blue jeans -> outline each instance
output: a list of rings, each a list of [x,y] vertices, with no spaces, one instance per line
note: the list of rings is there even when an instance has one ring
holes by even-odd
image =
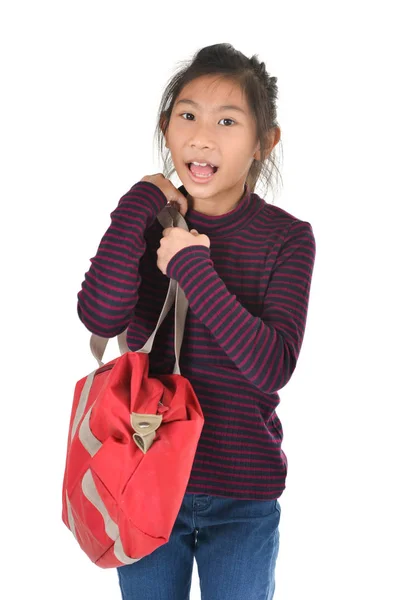
[[[200,494],[186,493],[168,542],[135,563],[117,568],[118,576],[123,600],[189,600],[194,557],[197,564],[202,600],[272,600],[275,588],[275,568],[279,547],[279,526],[281,509],[278,500],[244,500]]]

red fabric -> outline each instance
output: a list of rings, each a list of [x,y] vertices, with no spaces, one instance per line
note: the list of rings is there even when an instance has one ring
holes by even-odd
[[[168,541],[180,508],[190,475],[197,446],[204,423],[201,406],[189,380],[181,375],[166,375],[148,376],[149,355],[138,352],[128,352],[97,369],[85,408],[71,444],[72,427],[81,392],[87,376],[76,382],[70,421],[62,500],[62,521],[72,530],[68,519],[66,493],[70,501],[77,539],[82,549],[94,563],[103,568],[122,566],[114,553],[114,541],[107,535],[103,517],[97,508],[87,499],[82,490],[82,478],[90,468],[98,492],[112,519],[119,527],[120,537],[125,554],[132,558],[143,558]],[[130,420],[130,413],[163,414],[163,420],[147,453],[143,453],[131,437],[134,432]],[[79,439],[79,427],[93,404],[89,426],[94,436],[104,445],[91,457]],[[158,405],[160,399],[165,407]]]

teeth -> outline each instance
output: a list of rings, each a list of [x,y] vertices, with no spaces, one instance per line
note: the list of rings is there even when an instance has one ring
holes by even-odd
[[[201,163],[193,161],[192,160],[192,164],[199,166],[206,166],[210,163]],[[210,166],[214,168],[214,167],[215,166],[210,164]]]

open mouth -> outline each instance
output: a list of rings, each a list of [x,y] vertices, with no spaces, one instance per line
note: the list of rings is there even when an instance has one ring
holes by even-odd
[[[202,182],[200,183],[206,182],[213,178],[219,167],[212,167],[213,171],[207,174],[197,173],[196,175],[191,169],[191,163],[190,162],[185,164],[193,181],[198,182],[196,183]]]

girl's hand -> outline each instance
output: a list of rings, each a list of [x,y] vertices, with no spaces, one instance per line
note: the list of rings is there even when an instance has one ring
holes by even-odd
[[[166,197],[169,203],[177,209],[184,218],[186,214],[188,209],[188,203],[186,197],[174,186],[170,180],[165,178],[163,174],[159,173],[157,174],[144,176],[140,181],[147,181],[152,183],[158,187],[162,191]]]
[[[163,230],[163,236],[160,241],[160,246],[157,251],[157,265],[164,275],[166,275],[166,270],[169,262],[178,251],[186,247],[194,245],[202,245],[210,248],[210,240],[208,236],[204,234],[200,234],[194,229],[190,230],[189,232],[180,227],[168,227]]]

